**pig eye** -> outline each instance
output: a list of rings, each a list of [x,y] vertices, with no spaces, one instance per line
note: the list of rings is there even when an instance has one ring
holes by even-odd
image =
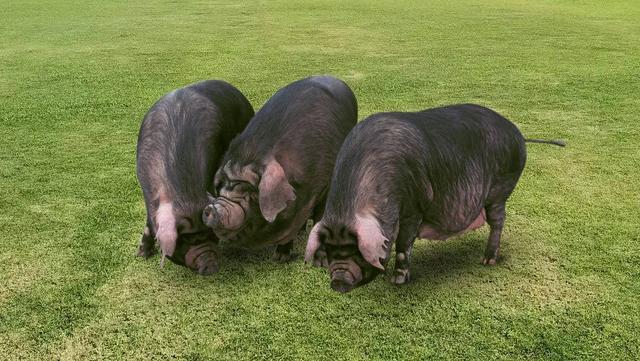
[[[215,196],[219,196],[220,194],[221,188],[222,190],[223,182],[221,181],[219,181],[214,184]]]
[[[358,254],[358,250],[357,245],[331,245],[333,246],[325,248],[325,249],[331,259],[341,260],[346,259]]]
[[[244,186],[244,182],[238,181],[230,181],[228,185],[227,184],[227,188],[235,192],[240,192],[244,191],[245,187]]]
[[[231,181],[227,187],[235,191],[242,192],[247,192],[247,193],[251,192],[255,189],[254,188],[250,183],[243,181]]]

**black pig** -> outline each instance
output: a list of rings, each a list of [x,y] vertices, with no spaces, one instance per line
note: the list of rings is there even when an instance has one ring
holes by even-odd
[[[137,149],[137,175],[143,191],[147,213],[147,221],[137,255],[149,258],[155,251],[154,243],[156,239],[162,252],[162,263],[165,256],[177,264],[183,265],[202,274],[209,274],[218,271],[216,253],[217,239],[211,230],[202,223],[202,210],[207,203],[207,192],[213,188],[213,178],[221,159],[231,140],[242,131],[254,113],[252,106],[240,91],[224,81],[210,80],[200,82],[171,92],[155,103],[144,117],[139,133]]]
[[[357,120],[357,105],[355,95],[344,82],[329,76],[318,76],[299,80],[281,89],[260,109],[244,131],[231,144],[214,179],[215,193],[203,213],[203,220],[221,238],[249,248],[277,244],[275,260],[288,261],[294,238],[312,216],[316,221],[321,217],[336,156],[344,139]]]
[[[396,248],[395,268],[391,281],[398,285],[409,281],[409,267],[413,243],[416,237],[431,239],[444,239],[482,226],[486,221],[490,227],[490,234],[482,263],[489,265],[496,264],[505,216],[505,203],[514,189],[525,165],[526,155],[525,140],[515,125],[494,111],[478,105],[464,104],[408,113],[393,112],[375,114],[358,124],[349,134],[340,150],[334,171],[323,218],[310,232],[304,259],[317,265],[328,265],[331,276],[331,288],[343,293],[370,281],[383,271],[394,240]]]

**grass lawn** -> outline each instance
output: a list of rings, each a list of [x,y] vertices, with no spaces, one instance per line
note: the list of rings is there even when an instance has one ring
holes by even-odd
[[[0,359],[205,359],[326,360],[349,359],[630,359],[640,357],[640,216],[640,20],[640,4],[636,1],[397,1],[292,2],[288,1],[16,1],[0,0]],[[532,143],[523,177],[509,203],[500,264],[492,269],[480,265],[488,228],[447,241],[416,242],[412,284],[399,288],[388,283],[389,274],[344,296],[331,290],[326,272],[303,265],[304,241],[296,244],[296,261],[283,265],[270,261],[271,250],[248,252],[225,248],[219,274],[204,278],[172,264],[160,270],[158,256],[146,261],[133,257],[145,221],[143,199],[135,175],[135,146],[140,121],[151,104],[168,90],[203,79],[220,78],[237,85],[258,109],[275,90],[298,78],[325,73],[341,77],[353,88],[360,102],[360,118],[379,111],[422,109],[452,103],[473,102],[492,107],[514,121],[528,137],[563,138],[570,144],[566,149]]]

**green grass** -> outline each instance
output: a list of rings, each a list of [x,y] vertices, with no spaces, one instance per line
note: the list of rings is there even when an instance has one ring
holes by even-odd
[[[639,182],[640,136],[640,4],[636,1],[351,1],[335,2],[137,1],[0,1],[0,358],[17,359],[252,359],[319,360],[354,359],[628,359],[640,357],[640,281]],[[527,168],[509,204],[500,265],[489,269],[479,264],[488,232],[486,228],[446,242],[417,242],[413,267],[414,282],[404,287],[394,287],[385,276],[344,296],[330,290],[326,273],[302,263],[303,241],[296,246],[297,260],[283,266],[269,260],[270,250],[250,253],[225,249],[219,274],[204,278],[171,264],[159,270],[157,257],[147,262],[133,257],[144,221],[144,206],[134,171],[136,135],[143,114],[157,98],[174,88],[203,79],[222,78],[240,87],[257,109],[278,88],[298,78],[321,73],[334,74],[350,83],[360,102],[360,118],[378,111],[421,109],[450,103],[474,102],[490,106],[514,121],[528,137],[566,138],[569,148],[530,144]]]

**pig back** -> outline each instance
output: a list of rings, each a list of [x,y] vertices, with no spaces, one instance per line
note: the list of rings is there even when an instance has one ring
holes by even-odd
[[[262,163],[264,159],[273,156],[281,163],[290,180],[304,187],[314,180],[326,187],[328,183],[338,150],[348,132],[357,123],[357,101],[351,89],[342,81],[328,76],[318,76],[299,80],[281,89],[273,95],[256,114],[242,134],[231,143],[228,157],[246,163]]]
[[[329,224],[338,224],[342,222],[353,223],[357,214],[375,213],[385,229],[393,226],[404,203],[417,201],[428,196],[428,180],[424,158],[426,148],[421,131],[406,118],[409,113],[390,112],[373,114],[356,125],[347,136],[339,151],[333,173],[325,211],[325,221]]]
[[[326,207],[325,216],[329,222],[337,222],[341,219],[354,219],[356,213],[376,213],[384,229],[391,230],[398,219],[410,217],[420,214],[431,223],[446,228],[445,232],[465,229],[478,216],[494,184],[502,182],[510,182],[514,184],[522,171],[525,158],[524,140],[515,125],[489,109],[474,105],[457,105],[418,112],[394,112],[374,114],[361,122],[350,132],[339,153],[334,171]],[[394,232],[387,231],[388,236]]]
[[[153,215],[159,199],[172,203],[175,214],[197,219],[206,202],[206,193],[212,185],[213,175],[229,142],[246,124],[253,114],[251,106],[241,93],[230,84],[220,81],[204,81],[169,93],[154,104],[144,117],[139,133],[137,151],[137,174],[142,187],[148,211]]]
[[[461,104],[426,110],[408,115],[410,120],[421,132],[424,139],[426,150],[425,158],[430,172],[429,176],[432,182],[443,183],[451,183],[452,179],[460,178],[464,180],[468,177],[473,178],[474,182],[490,183],[491,179],[505,175],[515,173],[519,175],[523,169],[526,158],[526,150],[523,136],[514,124],[493,110],[474,104]]]
[[[427,110],[416,113],[412,121],[422,132],[426,147],[425,162],[426,172],[432,192],[432,199],[421,204],[425,222],[447,235],[462,231],[472,223],[489,203],[506,201],[522,172],[526,158],[525,140],[515,125],[494,111],[478,105],[470,104],[463,104]]]

